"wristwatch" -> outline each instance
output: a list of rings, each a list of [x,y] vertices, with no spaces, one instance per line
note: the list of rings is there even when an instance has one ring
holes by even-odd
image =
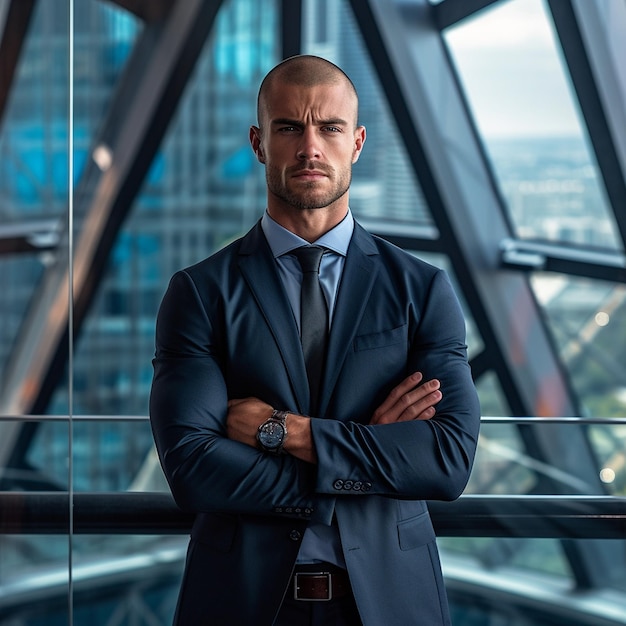
[[[273,454],[279,454],[283,453],[283,446],[287,435],[286,418],[289,412],[287,411],[273,410],[271,417],[259,426],[257,433],[257,441],[261,450]]]

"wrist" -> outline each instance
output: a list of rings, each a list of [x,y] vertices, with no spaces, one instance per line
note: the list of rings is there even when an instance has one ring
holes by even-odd
[[[289,413],[286,422],[286,426],[290,436],[284,440],[284,451],[293,456],[310,463],[317,463],[317,457],[313,440],[311,427],[312,421],[310,417]]]

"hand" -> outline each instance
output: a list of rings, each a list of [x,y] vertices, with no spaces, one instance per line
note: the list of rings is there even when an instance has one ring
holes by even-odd
[[[404,421],[417,420],[429,420],[435,415],[435,406],[442,398],[439,380],[433,379],[421,384],[423,376],[419,371],[408,377],[390,392],[386,399],[376,410],[370,421],[370,425],[386,424]]]
[[[256,448],[257,442],[256,437],[259,426],[272,416],[273,408],[269,405],[256,398],[251,397],[243,399],[233,399],[228,402],[228,412],[226,425],[228,438],[251,446]]]

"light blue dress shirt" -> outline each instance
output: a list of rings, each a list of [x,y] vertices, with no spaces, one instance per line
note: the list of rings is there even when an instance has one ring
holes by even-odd
[[[302,246],[313,245],[280,225],[269,216],[267,212],[263,215],[261,226],[278,266],[278,270],[289,299],[298,328],[300,331],[300,297],[302,274],[299,262],[290,252]],[[320,269],[320,282],[326,298],[329,314],[329,324],[332,320],[338,288],[342,273],[348,248],[354,229],[354,221],[350,210],[346,217],[336,226],[313,243],[328,249],[322,258]]]
[[[329,325],[332,321],[337,294],[348,248],[354,229],[354,219],[349,209],[346,216],[336,227],[311,244],[274,221],[266,211],[261,221],[261,226],[276,262],[281,279],[286,291],[299,331],[300,329],[300,298],[302,273],[299,262],[290,252],[299,247],[309,245],[320,245],[330,250],[323,255],[320,267],[320,281],[327,302],[329,314]],[[335,524],[331,526],[312,522],[305,532],[298,557],[298,563],[328,562],[345,568],[345,561],[343,557],[338,529]]]

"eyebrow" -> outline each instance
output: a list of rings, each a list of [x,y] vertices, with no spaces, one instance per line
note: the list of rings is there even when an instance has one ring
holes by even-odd
[[[270,121],[271,125],[286,125],[302,127],[303,125],[302,121],[286,118],[277,118]],[[328,125],[346,126],[349,124],[346,120],[339,118],[335,118],[331,119],[319,121],[317,125],[323,126]]]

